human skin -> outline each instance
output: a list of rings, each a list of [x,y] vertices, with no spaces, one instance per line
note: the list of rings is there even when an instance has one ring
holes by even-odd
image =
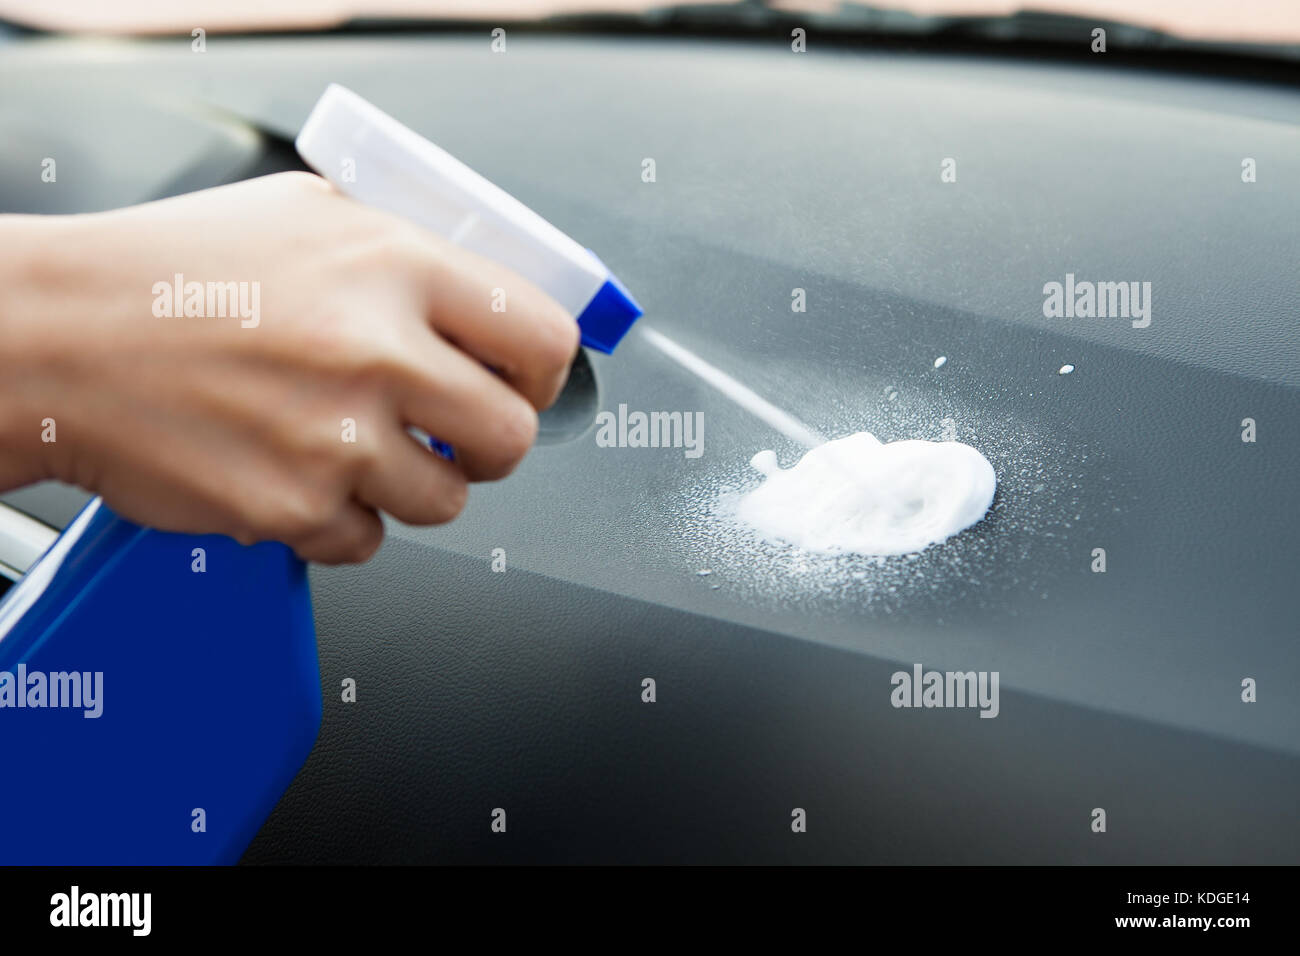
[[[385,213],[356,204],[310,173],[285,173],[117,211],[77,216],[0,216],[0,490],[53,478],[99,493],[117,513],[162,530],[227,534],[243,542],[283,540],[305,559],[329,563],[365,561],[383,541],[381,511],[414,525],[452,520],[466,504],[468,482],[501,479],[515,468],[536,437],[537,413],[556,399],[579,343],[576,323],[557,303],[515,273]],[[155,316],[155,285],[180,273],[189,281],[259,283],[261,316],[254,327],[234,317]],[[418,445],[406,431],[413,424],[454,446],[454,463]]]

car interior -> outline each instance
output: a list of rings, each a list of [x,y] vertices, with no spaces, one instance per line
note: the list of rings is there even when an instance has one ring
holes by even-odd
[[[1297,651],[1300,427],[1300,96],[1293,52],[1183,47],[1115,26],[1112,53],[1094,55],[1076,22],[1029,18],[1005,41],[978,22],[886,35],[889,22],[863,14],[838,28],[748,3],[741,22],[709,7],[658,15],[577,15],[505,27],[506,53],[493,52],[493,23],[357,19],[326,30],[211,33],[201,54],[187,35],[104,37],[0,27],[0,212],[91,213],[304,166],[292,142],[327,84],[345,84],[600,253],[646,311],[614,355],[584,349],[532,452],[507,480],[475,487],[462,517],[424,529],[389,520],[384,547],[365,565],[310,568],[324,714],[315,749],[241,858],[243,864],[587,863],[1294,863],[1300,860],[1300,655]],[[653,330],[830,437],[866,430],[884,441],[956,437],[977,447],[997,471],[997,495],[985,520],[939,547],[889,558],[809,557],[751,539],[724,518],[721,502],[758,481],[750,458],[769,448],[788,466],[803,450],[654,345]],[[49,482],[0,494],[0,575],[19,581],[90,496]],[[962,709],[917,710],[891,704],[892,676],[915,667],[1000,674],[996,720]],[[596,420],[621,408],[701,416],[702,454],[679,447],[605,447]],[[1048,316],[1045,285],[1146,282],[1145,316]],[[57,154],[61,189],[45,189],[30,170]],[[508,841],[487,825],[495,808],[509,809]],[[791,50],[793,22],[809,22],[806,53]],[[1106,808],[1106,839],[1089,826],[1093,808]]]

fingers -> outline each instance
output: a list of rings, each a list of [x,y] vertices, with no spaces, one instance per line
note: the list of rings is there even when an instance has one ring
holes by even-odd
[[[401,410],[407,422],[452,445],[456,452],[456,463],[465,477],[472,481],[497,480],[509,474],[532,446],[539,426],[536,409],[511,387],[456,348],[432,335],[412,345],[407,381],[402,389]]]
[[[573,317],[533,284],[499,264],[432,236],[429,241],[415,244],[410,252],[419,260],[417,275],[423,276],[427,321],[443,338],[492,368],[539,411],[551,406],[563,386],[579,344],[579,330]]]
[[[358,484],[358,496],[364,503],[379,509],[408,524],[421,525],[441,524],[451,521],[463,510],[468,498],[467,480],[461,468],[422,447],[394,421],[379,438],[379,460],[361,475]]]
[[[382,544],[384,533],[382,520],[375,509],[349,500],[332,520],[316,529],[292,540],[285,540],[301,559],[326,564],[361,563],[369,560]]]

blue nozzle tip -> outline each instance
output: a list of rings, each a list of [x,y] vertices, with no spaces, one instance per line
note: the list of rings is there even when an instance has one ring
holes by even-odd
[[[622,283],[610,272],[606,280],[587,305],[577,320],[582,333],[581,340],[583,345],[609,355],[638,318],[643,314],[643,310]]]

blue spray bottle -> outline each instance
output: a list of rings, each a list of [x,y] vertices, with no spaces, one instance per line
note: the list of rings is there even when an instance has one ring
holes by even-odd
[[[242,546],[227,537],[166,533],[134,525],[94,498],[0,601],[0,815],[0,864],[231,864],[236,863],[313,749],[322,718],[321,685],[306,567],[281,543]],[[446,153],[342,87],[331,86],[317,104],[296,143],[305,161],[348,195],[405,217],[508,266],[546,291],[576,316],[585,346],[610,353],[642,311],[595,255]],[[439,441],[422,435],[434,449],[449,452]]]

